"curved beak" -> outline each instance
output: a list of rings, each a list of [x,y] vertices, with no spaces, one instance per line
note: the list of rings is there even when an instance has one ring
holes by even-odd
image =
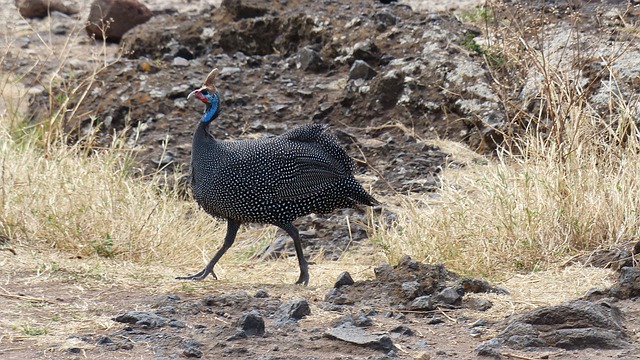
[[[200,91],[200,89],[198,89],[193,91],[187,96],[187,100],[190,100],[196,93]]]

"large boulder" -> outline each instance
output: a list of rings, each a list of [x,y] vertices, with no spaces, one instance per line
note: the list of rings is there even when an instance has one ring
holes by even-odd
[[[86,30],[89,35],[98,39],[104,39],[110,42],[119,42],[124,34],[136,26],[147,22],[154,14],[142,3],[136,0],[95,0],[91,6]]]
[[[623,325],[622,313],[619,308],[607,302],[594,302],[582,300],[575,300],[552,306],[540,307],[514,317],[497,337],[482,344],[477,349],[478,355],[487,355],[497,352],[499,347],[504,346],[516,349],[557,347],[570,350],[590,348],[599,349],[615,349],[624,348],[630,345],[630,338]]]

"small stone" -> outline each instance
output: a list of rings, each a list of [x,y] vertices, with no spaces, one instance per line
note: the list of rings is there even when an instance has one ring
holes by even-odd
[[[389,264],[387,263],[382,263],[374,268],[374,273],[376,277],[376,279],[383,280],[387,279],[392,276],[391,275],[393,271],[393,267]]]
[[[397,333],[403,335],[412,336],[414,335],[414,331],[408,327],[404,325],[399,325],[390,330],[393,333]]]
[[[462,297],[455,289],[451,287],[447,287],[433,297],[434,302],[443,304],[448,305],[460,305]]]
[[[376,12],[373,17],[377,24],[383,26],[381,30],[383,30],[387,27],[396,25],[398,19],[396,16],[386,9],[383,9],[383,10]]]
[[[640,296],[640,268],[636,267],[624,267],[620,269],[620,274],[617,283],[612,286],[610,290],[610,294],[616,298],[623,299],[636,298]]]
[[[188,358],[201,358],[203,354],[201,350],[195,348],[189,347],[191,348],[188,348],[183,351],[183,355]]]
[[[401,284],[401,287],[402,291],[409,300],[413,300],[414,299],[420,295],[420,284],[416,281],[408,281],[410,282],[405,282]]]
[[[64,24],[59,24],[55,25],[52,29],[52,33],[56,35],[66,35],[71,29],[71,28],[68,24],[62,23]]]
[[[503,288],[496,286],[491,286],[487,281],[483,280],[468,278],[462,278],[459,283],[465,293],[493,293],[501,295],[510,295],[509,291]]]
[[[334,288],[339,288],[343,286],[353,285],[354,281],[349,273],[345,271],[340,274],[337,279],[336,283],[334,284]]]
[[[409,310],[420,311],[430,311],[435,309],[434,304],[433,306],[432,296],[428,295],[424,296],[421,296],[414,299],[409,305]]]
[[[267,291],[263,289],[258,289],[254,295],[254,298],[269,298],[270,296]]]
[[[189,62],[187,59],[178,56],[173,59],[172,64],[174,66],[180,67],[184,67],[189,66]]]
[[[289,238],[283,236],[279,236],[263,250],[259,254],[260,259],[274,259],[278,258],[283,254],[286,249]]]
[[[186,97],[189,93],[190,88],[189,87],[189,86],[185,84],[181,84],[181,85],[171,87],[169,91],[166,95],[168,98],[173,99],[186,99]]]
[[[387,352],[396,349],[390,337],[386,334],[378,335],[371,334],[362,328],[350,326],[343,326],[329,329],[324,333],[328,338],[332,338],[359,345],[369,347],[373,349],[380,350]]]
[[[174,57],[181,57],[188,60],[192,60],[196,57],[195,56],[191,50],[183,46],[178,46],[172,49],[171,55]]]
[[[326,67],[326,65],[320,54],[316,51],[308,47],[305,47],[298,52],[298,56],[296,64],[297,68],[307,71],[318,72],[324,70]]]
[[[237,326],[248,336],[263,336],[265,333],[265,324],[263,319],[256,310],[251,312],[244,314],[238,319]]]
[[[314,114],[312,118],[314,121],[318,121],[323,119],[327,117],[333,110],[334,108],[334,104],[332,103],[326,102],[319,104],[319,106],[318,111]]]
[[[330,289],[328,293],[325,296],[325,300],[326,302],[330,302],[337,305],[342,305],[353,304],[353,301],[349,299],[349,297],[340,290],[339,289],[334,287]]]
[[[335,327],[350,326],[355,326],[354,322],[354,318],[352,314],[345,314],[347,315],[343,315],[332,321],[331,326],[335,328]]]
[[[130,311],[118,316],[113,319],[118,322],[138,325],[144,328],[152,328],[163,327],[169,321],[165,318],[152,313],[140,311]]]
[[[187,325],[183,322],[178,320],[173,319],[169,321],[168,324],[170,327],[179,328],[185,328],[186,326]]]
[[[375,44],[372,40],[366,40],[355,44],[353,48],[353,54],[352,54],[355,59],[363,60],[367,61],[368,60],[376,60],[379,58],[380,52],[379,48]]]
[[[236,74],[241,73],[241,69],[238,67],[223,67],[220,71],[219,75],[217,75],[221,78],[226,78],[232,76]]]
[[[487,325],[488,324],[486,319],[479,319],[477,320],[471,324],[470,323],[470,327],[480,327],[478,326],[486,327]]]
[[[406,315],[404,313],[400,312],[398,312],[393,318],[396,320],[404,320],[406,319]]]
[[[339,318],[333,322],[333,327],[337,327],[345,325],[350,325],[358,327],[367,327],[372,325],[372,321],[367,315],[360,311],[355,315],[350,314],[344,315]]]
[[[349,80],[361,79],[368,80],[373,78],[378,73],[368,64],[362,60],[355,60],[352,65],[349,71]]]
[[[275,320],[276,324],[281,324],[290,322],[294,322],[312,313],[311,312],[308,302],[305,298],[298,298],[286,302],[281,305],[275,315]]]
[[[100,336],[96,342],[97,345],[105,345],[112,344],[113,342],[110,337],[104,336]]]
[[[486,311],[493,307],[493,306],[492,302],[486,299],[475,298],[473,297],[468,297],[470,298],[465,298],[463,301],[463,306],[466,308],[471,309],[477,311]]]
[[[503,344],[505,342],[501,339],[495,338],[490,340],[483,343],[477,347],[475,351],[478,356],[495,358],[501,360],[502,356],[500,352],[499,349]]]
[[[395,107],[396,104],[400,96],[404,90],[404,82],[405,78],[402,72],[395,70],[390,70],[378,80],[377,78],[374,85],[374,92],[378,102],[386,109]]]
[[[168,165],[173,163],[175,160],[175,156],[170,152],[168,151],[163,154],[162,158],[158,159],[153,159],[152,162],[157,165],[161,167],[164,167]]]

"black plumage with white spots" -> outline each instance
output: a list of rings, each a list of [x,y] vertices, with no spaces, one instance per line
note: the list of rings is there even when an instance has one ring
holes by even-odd
[[[373,205],[378,202],[367,193],[353,176],[354,165],[352,160],[329,132],[326,125],[310,124],[299,126],[280,135],[255,140],[221,141],[214,139],[207,131],[208,124],[220,115],[218,94],[213,82],[218,72],[215,68],[207,78],[203,87],[191,93],[188,98],[195,96],[206,105],[204,114],[193,136],[191,168],[192,174],[191,186],[196,201],[209,215],[227,219],[228,227],[225,243],[205,268],[197,274],[178,279],[201,280],[211,273],[215,278],[214,265],[232,244],[240,223],[267,223],[281,227],[293,238],[301,272],[297,283],[307,285],[309,277],[297,229],[291,224],[296,218],[313,213],[327,213],[339,208],[352,207],[358,204]]]

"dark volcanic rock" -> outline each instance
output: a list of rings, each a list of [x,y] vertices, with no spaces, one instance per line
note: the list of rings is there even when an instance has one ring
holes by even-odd
[[[114,318],[115,321],[123,323],[133,324],[147,328],[156,328],[165,326],[169,320],[153,313],[140,311],[130,311]]]
[[[323,71],[327,67],[322,57],[318,52],[313,49],[309,47],[303,47],[298,53],[298,57],[297,64],[298,68],[306,71],[319,72]]]
[[[268,292],[264,289],[258,289],[254,295],[255,298],[269,298],[270,296]]]
[[[353,285],[354,281],[351,276],[348,272],[342,272],[338,277],[336,282],[334,285],[335,288],[338,288],[342,286],[349,285]]]
[[[184,348],[183,355],[188,358],[201,358],[203,354],[203,352],[199,349],[202,347],[202,343],[196,340],[192,339],[186,339],[181,342],[181,346]]]
[[[88,22],[86,29],[87,33],[97,39],[105,39],[111,42],[119,42],[125,33],[136,26],[144,23],[151,19],[153,14],[144,4],[136,0],[94,0],[91,6]]]
[[[463,300],[463,307],[477,311],[486,311],[493,307],[493,303],[490,301],[486,299],[481,299],[473,297],[468,297]]]
[[[575,300],[558,305],[538,308],[515,317],[497,337],[491,344],[503,344],[512,348],[522,349],[532,347],[556,347],[568,349],[601,348],[605,349],[625,347],[629,345],[628,337],[622,324],[622,314],[618,308],[605,302],[597,303],[581,300]]]
[[[374,81],[373,90],[376,102],[378,102],[386,110],[395,106],[404,89],[404,75],[401,71],[395,70],[391,70],[378,79],[377,77]]]
[[[278,324],[282,324],[296,321],[312,313],[311,312],[308,302],[305,298],[298,298],[286,302],[281,305],[275,315],[275,322]]]
[[[349,79],[361,79],[368,80],[373,78],[378,73],[368,64],[362,60],[357,60],[353,62],[353,63],[349,71]]]
[[[350,326],[343,326],[329,329],[325,332],[325,336],[355,344],[368,347],[379,350],[388,351],[395,349],[393,342],[387,334],[376,335],[372,334],[361,328]]]
[[[242,315],[239,319],[237,324],[240,329],[248,336],[263,336],[265,332],[265,325],[264,321],[260,315],[255,311],[253,311]]]
[[[380,56],[380,50],[376,44],[370,39],[368,39],[357,43],[353,46],[352,55],[354,59],[358,60],[371,61],[375,61],[379,60]]]
[[[454,273],[449,271],[441,265],[429,265],[413,260],[408,256],[403,256],[395,267],[385,263],[379,265],[374,268],[375,280],[358,281],[348,287],[332,288],[325,297],[326,301],[338,305],[343,305],[381,301],[387,303],[391,307],[405,307],[411,310],[429,311],[438,306],[461,307],[464,293],[464,283],[469,283],[472,279],[459,277]],[[487,283],[485,287],[468,287],[473,290],[488,292],[496,290]],[[476,283],[483,284],[479,279]]]
[[[452,287],[447,287],[434,296],[434,301],[441,304],[458,306],[461,304],[462,296],[458,291]]]
[[[493,293],[501,295],[509,295],[509,291],[505,289],[498,286],[494,286],[490,285],[487,281],[479,279],[466,278],[462,278],[460,282],[462,289],[465,293]]]
[[[424,295],[426,296],[421,296],[416,298],[409,304],[408,308],[409,310],[418,311],[430,311],[435,309],[434,303],[431,295]]]
[[[609,293],[616,298],[623,299],[636,298],[640,296],[640,268],[636,267],[623,267],[620,271],[618,282],[609,289]]]
[[[346,326],[367,327],[372,325],[372,320],[363,312],[359,311],[356,315],[350,314],[344,315],[333,321],[332,325],[334,328]]]

